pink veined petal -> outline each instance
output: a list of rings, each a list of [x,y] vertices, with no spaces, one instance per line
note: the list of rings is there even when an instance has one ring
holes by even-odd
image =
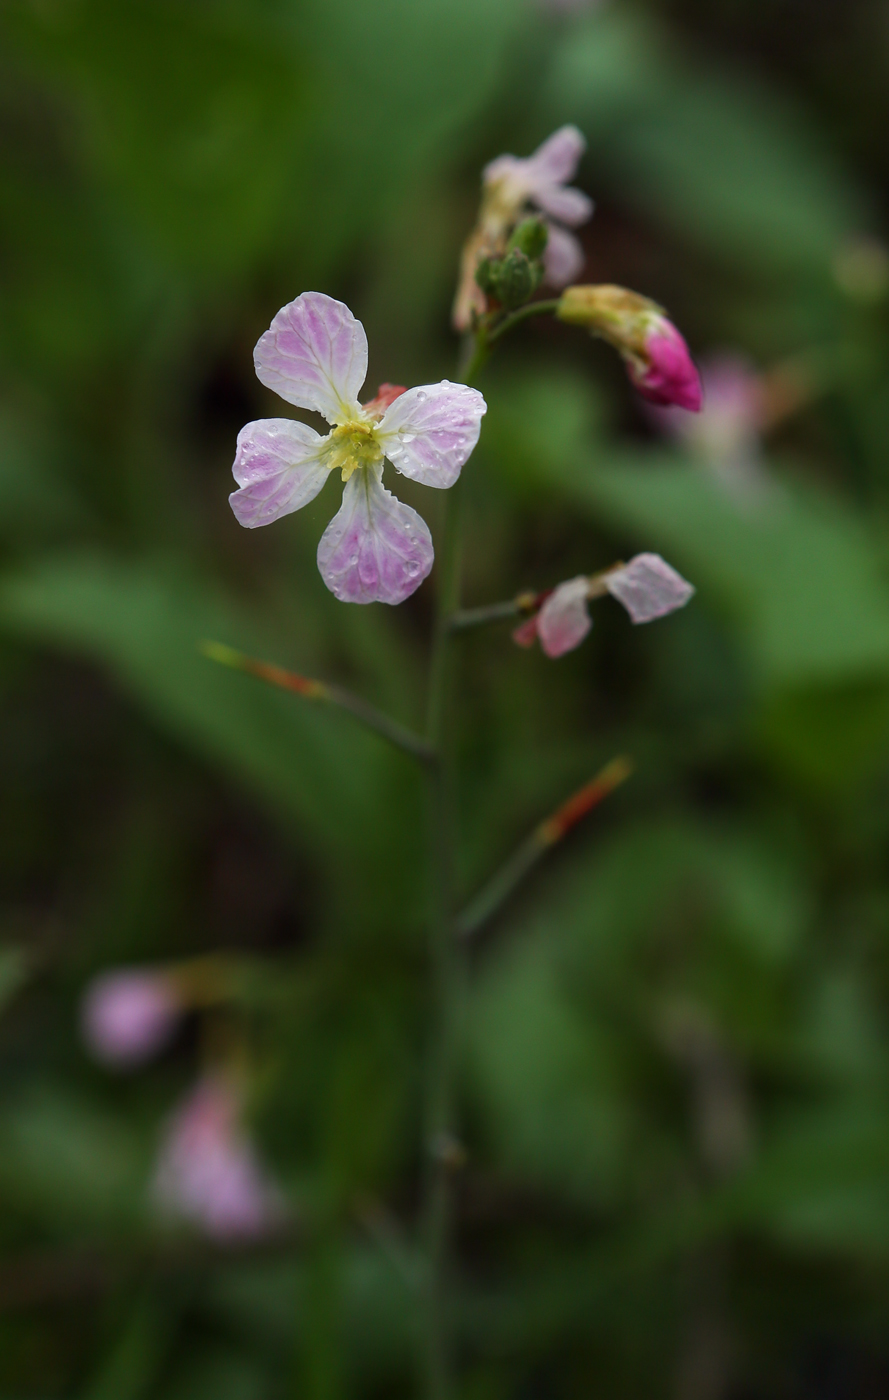
[[[317,561],[323,580],[332,593],[341,601],[365,604],[377,601],[396,605],[411,595],[431,571],[434,554],[429,528],[418,514],[387,491],[374,473],[366,468],[355,471],[344,488],[342,506],[325,531],[318,546]]]
[[[366,377],[368,360],[367,339],[363,326],[343,303],[318,292],[305,292],[280,310],[268,330],[258,341],[254,354],[256,373],[261,382],[291,404],[318,412],[332,424],[347,421],[356,411],[359,393]]]
[[[594,203],[586,194],[576,188],[545,184],[535,187],[531,195],[532,200],[547,214],[569,226],[577,226],[587,221],[593,215]]]
[[[694,587],[658,555],[646,553],[634,557],[627,566],[608,575],[604,580],[607,589],[626,609],[634,623],[644,623],[663,616],[685,605],[694,593]]]
[[[545,602],[538,616],[538,633],[543,650],[550,658],[555,658],[578,646],[593,626],[587,607],[589,580],[584,576],[580,576],[559,585]]]
[[[387,410],[380,423],[377,436],[383,451],[399,472],[428,486],[447,489],[454,484],[478,440],[482,416],[486,413],[486,401],[477,390],[445,380],[438,384],[414,388],[399,396]]]
[[[547,285],[559,289],[576,281],[585,263],[584,251],[578,239],[571,233],[551,223],[548,227],[548,241],[543,255],[544,279]]]
[[[586,139],[576,126],[569,124],[560,128],[542,143],[526,162],[535,185],[562,185],[572,178],[586,149]]]
[[[303,507],[319,493],[328,475],[327,468],[320,463],[319,454],[325,439],[308,426],[291,419],[266,419],[249,423],[239,432],[233,474],[240,488],[228,497],[233,511],[241,526],[252,528],[268,524]]]

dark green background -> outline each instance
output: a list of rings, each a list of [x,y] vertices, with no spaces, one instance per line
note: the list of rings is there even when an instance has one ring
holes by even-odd
[[[739,510],[699,466],[655,438],[611,353],[576,332],[534,325],[515,337],[482,383],[490,409],[469,470],[465,602],[483,603],[657,549],[697,585],[694,603],[668,621],[638,630],[606,599],[586,645],[557,664],[513,647],[504,628],[461,640],[462,880],[470,891],[537,819],[619,750],[634,755],[637,776],[559,850],[478,948],[462,1086],[468,1165],[460,1180],[458,1325],[466,1400],[869,1398],[889,1393],[889,533],[889,320],[886,301],[845,293],[835,271],[850,238],[881,232],[889,164],[889,14],[882,0],[621,0],[565,15],[515,0],[6,0],[0,15],[0,878],[3,886],[0,1051],[0,1397],[4,1400],[321,1400],[412,1395],[411,1302],[404,1280],[366,1222],[376,1201],[410,1228],[416,1205],[421,1067],[427,1012],[421,789],[411,766],[353,723],[203,661],[195,644],[207,636],[350,686],[407,722],[420,723],[432,586],[397,610],[341,606],[323,588],[313,556],[338,488],[269,530],[241,532],[226,505],[235,433],[247,419],[280,411],[252,376],[251,347],[279,306],[310,287],[345,299],[369,329],[371,380],[416,383],[456,374],[448,314],[460,244],[473,220],[480,165],[505,149],[524,155],[560,123],[577,122],[590,142],[579,180],[599,204],[585,237],[588,280],[623,282],[665,303],[697,352],[739,347],[763,367],[796,355],[815,368],[819,391],[767,444],[778,492],[766,514]],[[146,1071],[115,1077],[91,1064],[77,1036],[78,998],[98,969],[219,950],[245,956],[235,1024],[252,1046],[254,1129],[295,1205],[293,1238],[231,1254],[157,1232],[144,1198],[159,1122],[197,1073],[198,1027]],[[441,499],[399,483],[436,530]]]

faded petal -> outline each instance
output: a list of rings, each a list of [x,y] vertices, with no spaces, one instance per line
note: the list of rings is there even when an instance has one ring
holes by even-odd
[[[317,558],[319,570],[327,587],[341,601],[358,603],[383,602],[396,605],[412,594],[431,570],[434,554],[430,532],[426,524],[416,512],[389,493],[371,469],[361,469],[351,476],[344,489],[342,506],[325,531],[319,543]]]
[[[254,354],[256,373],[261,382],[291,404],[318,412],[331,423],[347,421],[356,411],[359,393],[366,377],[368,357],[366,334],[362,325],[342,302],[316,292],[306,292],[281,309],[257,344]]]
[[[577,226],[587,221],[592,215],[595,203],[584,193],[573,187],[564,187],[557,185],[542,184],[535,187],[531,195],[532,200],[547,214],[565,224],[572,226]]]
[[[607,575],[603,581],[609,592],[625,607],[634,623],[647,622],[663,616],[685,605],[694,593],[694,587],[658,555],[646,553],[634,557],[628,565]]]
[[[320,452],[325,439],[307,425],[288,419],[266,419],[249,423],[239,432],[233,474],[240,488],[228,498],[239,524],[247,528],[262,526],[303,507],[319,493],[328,475],[327,468],[320,462]]]
[[[573,177],[586,148],[586,139],[576,126],[567,123],[546,139],[528,159],[526,163],[539,184],[564,184]]]
[[[578,646],[590,630],[592,625],[587,606],[589,580],[583,575],[559,585],[542,606],[537,621],[537,629],[542,648],[548,656],[555,658]]]
[[[574,282],[584,266],[585,256],[579,240],[572,234],[556,225],[548,225],[548,241],[543,255],[544,279],[548,286],[559,289]]]
[[[486,413],[486,401],[477,390],[445,380],[440,383],[411,389],[399,396],[386,411],[378,430],[378,439],[386,456],[401,473],[428,486],[446,488],[454,484],[478,440],[482,416]]]
[[[95,1058],[109,1066],[125,1068],[142,1064],[163,1048],[171,1039],[182,1014],[182,1005],[169,978],[161,973],[136,969],[122,969],[97,976],[90,984],[81,1007],[81,1024],[84,1037]]]

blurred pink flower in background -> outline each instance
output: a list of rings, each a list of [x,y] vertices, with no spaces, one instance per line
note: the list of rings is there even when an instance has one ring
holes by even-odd
[[[239,487],[229,498],[238,523],[248,528],[266,525],[307,505],[318,494],[332,471],[339,471],[345,485],[341,507],[327,527],[318,546],[317,563],[325,584],[340,601],[366,604],[375,601],[397,605],[413,593],[431,571],[434,554],[430,531],[421,517],[382,486],[384,458],[404,475],[427,486],[445,489],[453,485],[477,443],[486,403],[479,391],[447,380],[408,390],[385,384],[375,398],[361,405],[357,399],[367,374],[368,348],[364,327],[343,303],[318,292],[305,292],[280,310],[254,350],[257,378],[289,403],[321,414],[333,427],[324,437],[302,422],[278,417],[249,423],[239,433],[233,473]]]
[[[284,1223],[287,1215],[284,1198],[264,1170],[254,1147],[243,1127],[241,1097],[233,1082],[215,1073],[201,1079],[171,1116],[165,1131],[152,1184],[152,1199],[165,1214],[193,1224],[214,1240],[225,1242],[260,1238]]]
[[[538,612],[514,630],[513,641],[528,648],[537,638],[547,656],[555,658],[577,647],[593,626],[588,609],[588,600],[610,593],[625,607],[634,623],[642,623],[657,619],[685,605],[694,593],[694,588],[657,554],[641,554],[633,558],[630,563],[591,577],[580,576],[562,583],[546,596]]]
[[[762,377],[742,355],[721,352],[702,361],[703,406],[700,414],[692,418],[656,408],[650,410],[651,420],[667,435],[683,445],[714,472],[728,488],[743,494],[760,489],[767,484],[762,462],[761,435],[767,418],[765,385]]]
[[[183,1010],[175,985],[163,972],[134,969],[121,969],[95,977],[87,989],[81,1007],[81,1026],[85,1041],[96,1059],[109,1066],[123,1068],[140,1065],[162,1049],[172,1038]]]

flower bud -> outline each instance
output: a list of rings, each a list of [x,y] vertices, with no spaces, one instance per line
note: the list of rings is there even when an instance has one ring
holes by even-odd
[[[500,260],[488,257],[484,257],[479,263],[475,271],[475,281],[479,288],[488,295],[495,294],[496,276],[500,266]]]
[[[583,326],[610,343],[624,358],[631,381],[644,398],[658,404],[679,406],[693,412],[700,411],[702,400],[700,380],[684,339],[655,302],[620,286],[599,285],[568,287],[562,295],[556,315],[567,323]]]
[[[549,231],[544,221],[538,218],[529,218],[521,222],[512,233],[508,243],[508,250],[518,249],[532,260],[540,259],[546,249],[549,237]]]
[[[540,265],[534,263],[519,249],[513,249],[501,262],[495,278],[494,293],[500,303],[509,311],[526,303],[540,283],[542,272]]]

